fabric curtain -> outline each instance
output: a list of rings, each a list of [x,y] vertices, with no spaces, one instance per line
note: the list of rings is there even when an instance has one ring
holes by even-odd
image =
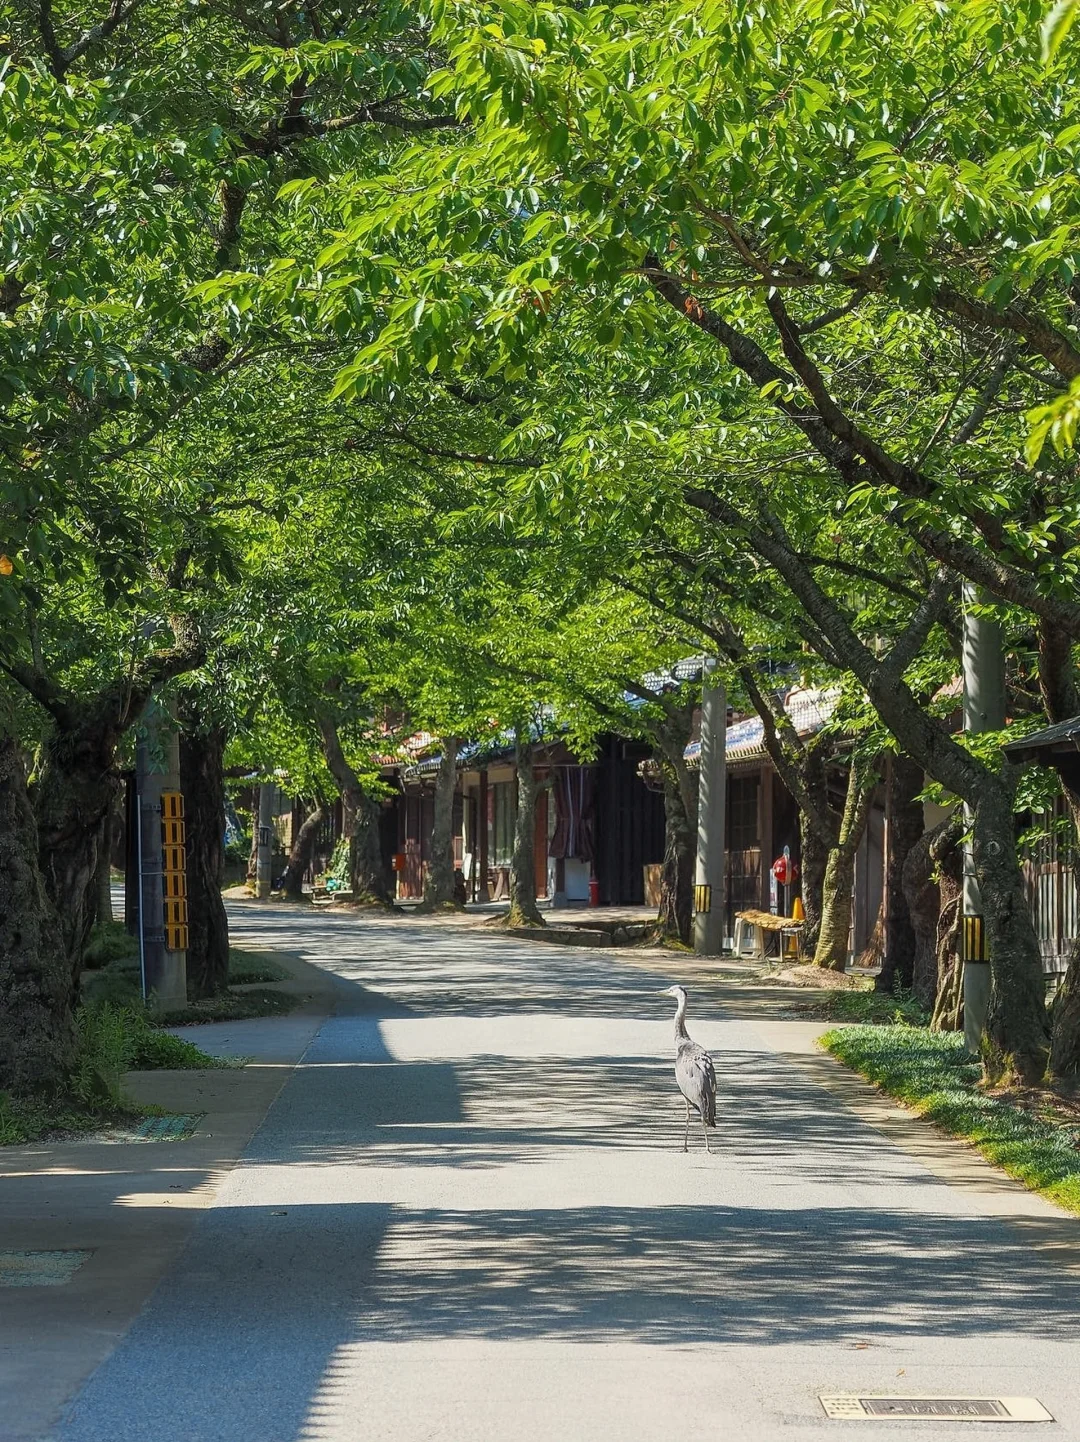
[[[589,862],[594,859],[594,782],[591,767],[568,767],[557,770],[552,790],[556,811],[556,825],[548,851],[549,856],[558,859],[574,858]]]

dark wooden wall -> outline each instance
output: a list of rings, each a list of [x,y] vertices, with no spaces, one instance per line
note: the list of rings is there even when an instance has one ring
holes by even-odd
[[[612,905],[640,905],[644,903],[644,866],[662,862],[664,846],[664,812],[662,795],[648,788],[637,773],[638,762],[649,753],[646,748],[610,735],[605,738],[597,759],[595,804],[596,822],[596,874],[600,884],[600,903]]]

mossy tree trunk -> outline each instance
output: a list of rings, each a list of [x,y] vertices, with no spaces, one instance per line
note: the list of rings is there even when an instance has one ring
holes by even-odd
[[[119,742],[140,717],[150,697],[167,681],[200,665],[205,653],[194,621],[178,615],[171,620],[175,643],[171,648],[151,653],[92,696],[70,694],[54,684],[40,669],[9,661],[5,668],[50,714],[50,727],[43,743],[37,774],[30,794],[38,829],[40,870],[47,892],[60,919],[63,943],[70,964],[73,995],[97,904],[96,886],[106,818],[113,812],[120,786],[114,760]]]
[[[62,1091],[74,1060],[75,1036],[72,1012],[73,993],[70,960],[65,949],[60,921],[46,891],[39,867],[39,842],[36,823],[27,791],[25,772],[19,746],[13,737],[0,735],[0,1089],[22,1096]]]
[[[972,839],[975,870],[978,879],[991,961],[991,994],[983,1045],[983,1065],[988,1081],[995,1082],[1014,1076],[1029,1086],[1042,1081],[1048,1063],[1049,1033],[1042,958],[1026,896],[1018,857],[1012,795],[1013,767],[1007,767],[1003,785],[986,787],[975,808]]]
[[[951,845],[944,836],[938,849],[937,870],[940,899],[940,908],[936,928],[936,997],[933,1005],[931,1029],[955,1031],[963,1028],[963,968],[960,958],[960,943],[963,890],[963,857],[960,842],[963,832],[962,818],[958,817]]]
[[[105,821],[115,804],[120,782],[114,764],[119,733],[92,707],[71,716],[69,724],[54,727],[45,746],[31,797],[37,822],[41,876],[60,921],[64,947],[71,969],[73,993],[96,912],[98,867],[103,850]]]
[[[800,826],[801,870],[800,881],[805,920],[802,943],[805,951],[811,954],[816,947],[821,925],[826,868],[829,854],[829,847],[822,839],[817,829],[804,812],[800,811]]]
[[[902,883],[914,937],[911,986],[916,999],[924,1009],[932,1014],[936,1007],[941,976],[939,939],[939,923],[943,907],[948,899],[943,882],[943,869],[951,855],[957,851],[963,831],[962,815],[957,811],[930,831],[924,833],[909,850],[902,871]]]
[[[821,923],[813,963],[822,968],[843,971],[847,965],[856,854],[864,832],[877,780],[873,767],[853,757],[849,770],[846,800],[836,845],[829,850],[824,882]]]
[[[537,906],[535,863],[536,780],[532,745],[525,730],[519,727],[515,734],[515,752],[517,783],[517,806],[510,876],[510,909],[508,921],[511,926],[544,926],[545,921]]]
[[[433,821],[428,868],[424,886],[423,905],[427,910],[455,907],[453,827],[453,801],[456,785],[456,760],[458,744],[456,738],[444,738],[442,754],[435,788]]]
[[[228,989],[229,939],[228,921],[221,890],[224,878],[224,788],[223,759],[227,732],[221,727],[201,728],[197,714],[188,708],[184,713],[180,744],[180,776],[185,805],[189,941],[186,962],[188,996],[195,1000],[218,995]]]
[[[379,831],[379,806],[367,794],[358,774],[345,757],[336,722],[328,710],[321,710],[317,718],[327,765],[341,793],[343,812],[343,832],[349,843],[349,877],[353,900],[386,906],[391,904],[392,896],[381,854]]]
[[[285,900],[302,903],[308,899],[303,890],[303,879],[310,865],[320,829],[326,817],[326,808],[321,802],[317,802],[300,827],[293,841],[281,888]]]
[[[887,854],[883,911],[881,968],[876,983],[877,990],[890,993],[898,983],[907,990],[913,987],[916,948],[915,927],[904,886],[904,869],[908,856],[923,835],[925,826],[923,803],[917,799],[925,784],[923,769],[901,753],[890,758],[886,780],[887,792]]]
[[[116,822],[115,811],[110,810],[106,815],[103,826],[97,866],[96,889],[95,922],[100,925],[111,923],[114,919],[112,901],[111,877],[113,840]]]
[[[657,922],[660,935],[689,945],[693,927],[693,890],[696,854],[697,810],[697,773],[690,770],[685,760],[685,751],[690,739],[695,708],[692,703],[670,708],[668,717],[655,730],[655,753],[662,775],[665,816],[665,848],[661,874],[661,893]]]

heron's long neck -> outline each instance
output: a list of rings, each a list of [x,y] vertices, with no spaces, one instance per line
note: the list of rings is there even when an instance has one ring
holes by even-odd
[[[688,1039],[688,1035],[685,1025],[686,1003],[686,997],[679,999],[674,1021],[674,1027],[676,1040],[683,1039]]]

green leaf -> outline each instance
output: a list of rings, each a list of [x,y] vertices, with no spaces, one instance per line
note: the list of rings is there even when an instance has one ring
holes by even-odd
[[[1051,63],[1072,26],[1080,8],[1080,0],[1057,0],[1044,19],[1041,29],[1042,55],[1044,63]]]

